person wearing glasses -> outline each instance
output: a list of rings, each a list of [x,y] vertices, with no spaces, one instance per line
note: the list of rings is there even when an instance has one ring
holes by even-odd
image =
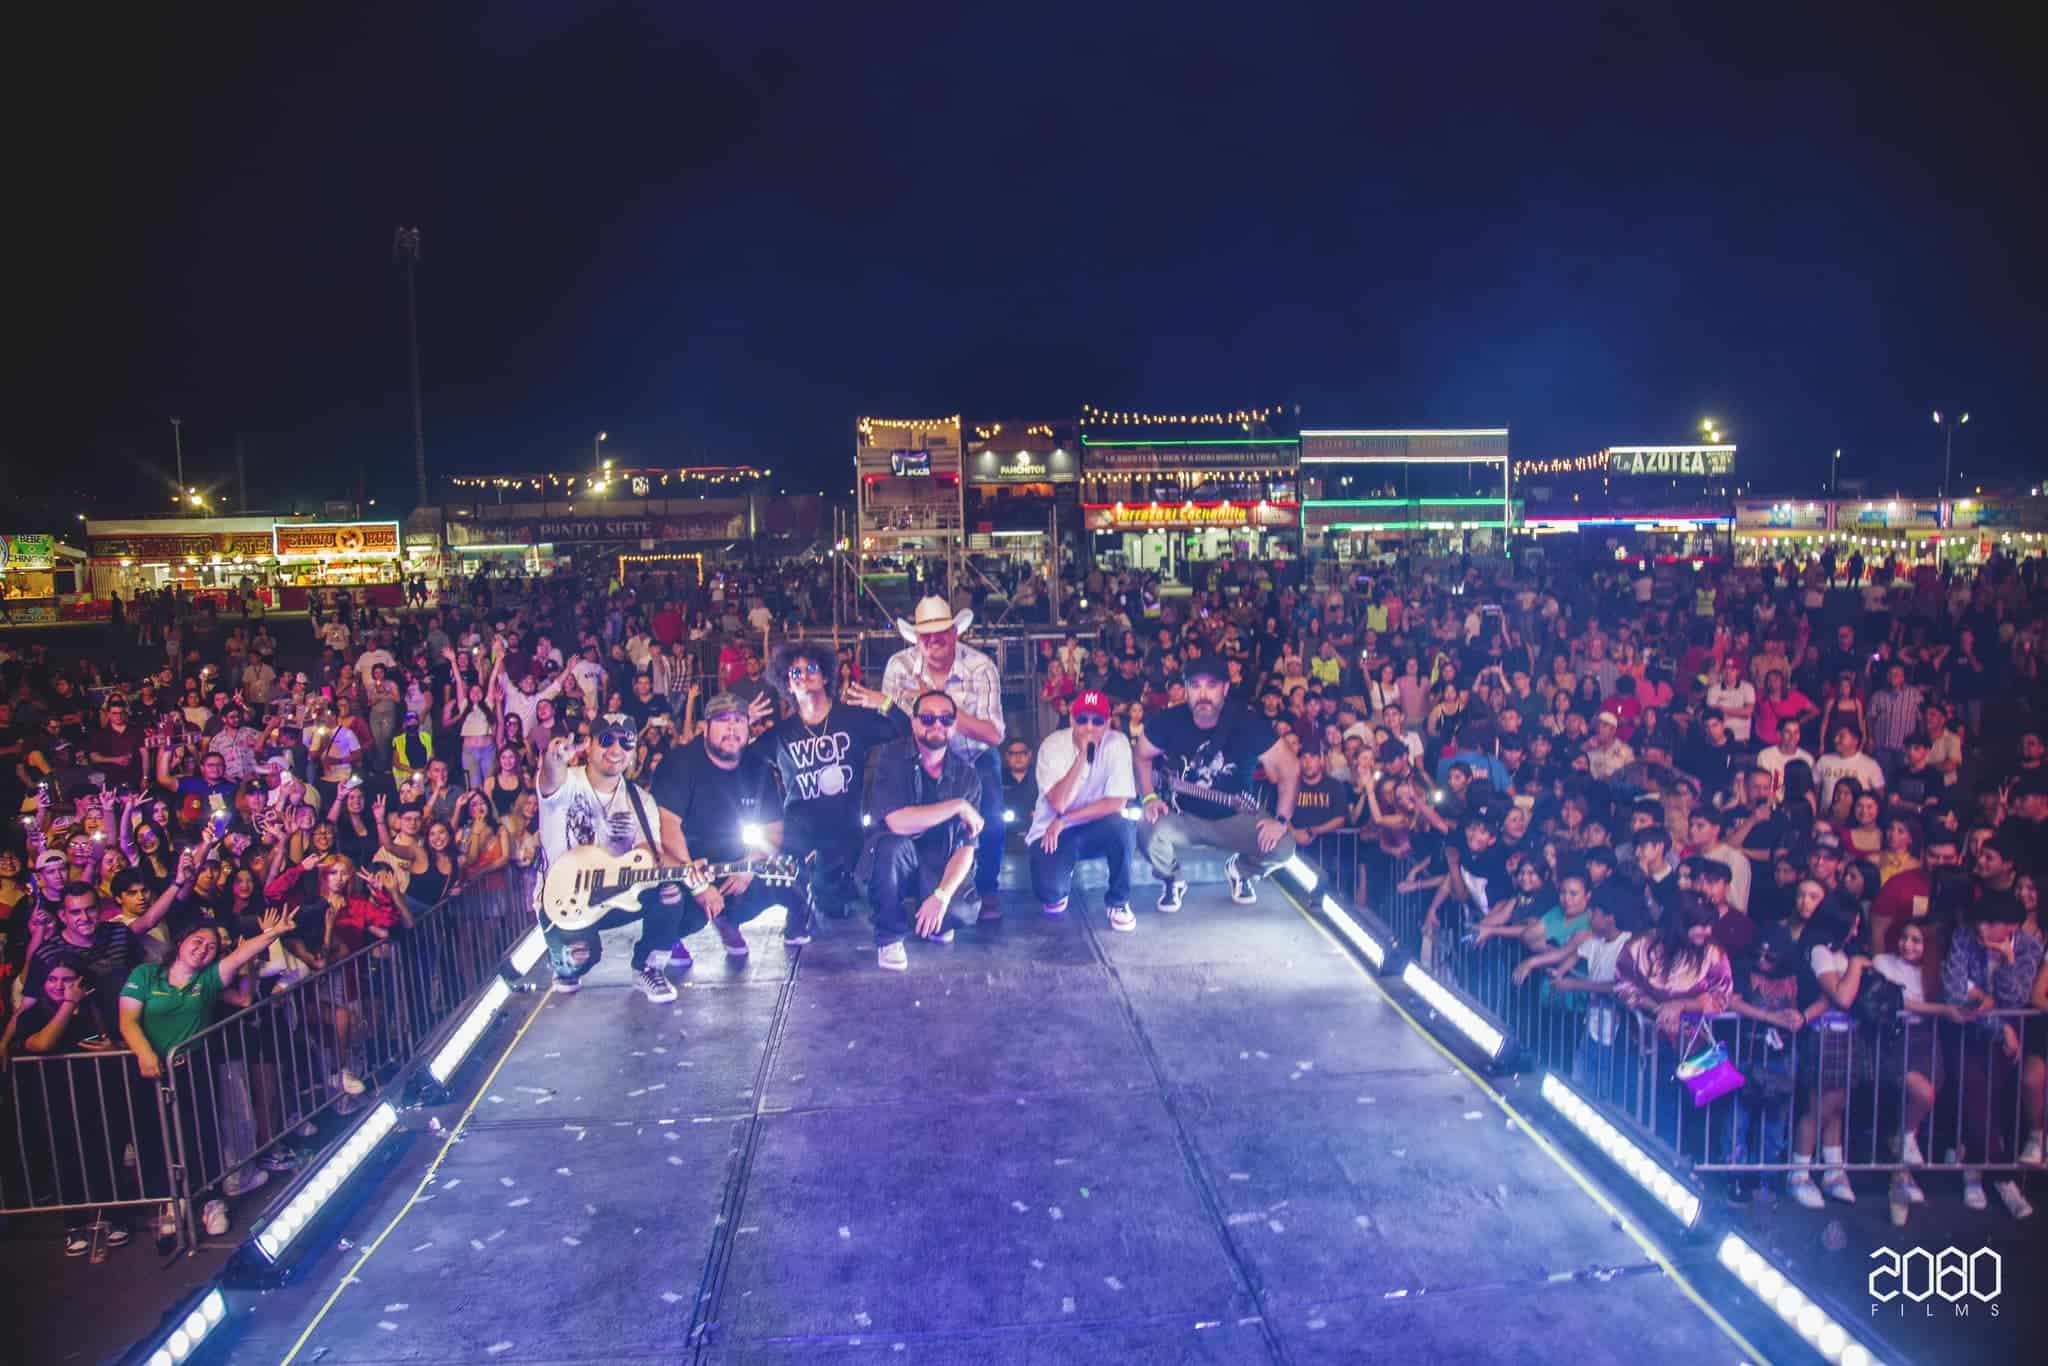
[[[1135,844],[1135,824],[1123,818],[1123,809],[1136,794],[1131,741],[1110,727],[1111,701],[1105,693],[1091,689],[1078,695],[1071,704],[1071,726],[1048,735],[1036,755],[1038,796],[1026,836],[1034,891],[1048,916],[1062,915],[1067,908],[1075,862],[1101,856],[1108,864],[1105,912],[1112,931],[1133,932],[1136,921],[1129,906],[1131,870]]]
[[[860,892],[852,874],[861,849],[860,805],[870,752],[907,732],[907,724],[893,707],[886,716],[832,697],[839,662],[831,645],[817,640],[783,644],[775,653],[769,675],[793,705],[794,713],[774,726],[763,739],[781,778],[785,851],[805,861],[806,884],[802,907],[793,907],[785,931],[785,944],[808,943],[816,914],[845,918]]]
[[[1004,838],[1001,799],[1001,779],[995,751],[1006,736],[999,671],[990,656],[960,641],[973,622],[972,611],[953,612],[944,599],[932,595],[919,601],[911,620],[897,620],[898,632],[910,645],[889,659],[879,692],[857,687],[848,689],[849,700],[884,709],[892,705],[908,712],[917,698],[929,689],[944,692],[954,700],[958,714],[949,745],[954,753],[976,769],[980,782],[980,815],[982,819],[976,879],[982,920],[1000,919],[998,883]]]
[[[716,694],[705,707],[703,740],[673,753],[657,772],[652,787],[660,818],[662,852],[667,863],[740,863],[754,856],[774,854],[781,848],[784,829],[781,799],[776,792],[773,766],[762,747],[749,745],[754,715],[774,704],[764,696],[751,703],[732,691]],[[739,927],[778,903],[799,902],[802,898],[755,881],[752,872],[740,872],[692,888],[678,927],[676,953],[681,962],[691,961],[683,939],[711,923],[730,958],[745,958],[750,948]]]
[[[952,749],[952,740],[962,714],[952,697],[940,690],[926,690],[911,701],[911,734],[879,748],[866,798],[866,840],[856,874],[867,889],[873,907],[878,966],[887,971],[903,971],[909,965],[904,941],[911,928],[926,941],[951,942],[957,926],[975,923],[981,914],[981,898],[973,882],[978,842],[985,832],[981,780],[975,766]],[[904,914],[905,897],[919,898],[914,921]]]
[[[1149,716],[1136,747],[1137,783],[1144,794],[1144,818],[1150,825],[1147,856],[1163,887],[1157,909],[1168,913],[1180,911],[1186,890],[1178,854],[1182,846],[1205,845],[1232,851],[1225,870],[1233,902],[1246,905],[1256,901],[1256,878],[1287,862],[1296,847],[1287,837],[1293,818],[1300,770],[1294,751],[1276,737],[1271,723],[1228,697],[1228,672],[1219,657],[1203,655],[1190,658],[1183,669],[1189,702]],[[1261,769],[1276,791],[1274,814],[1262,815],[1256,797],[1255,774]]]
[[[620,856],[639,846],[655,847],[656,807],[649,795],[627,777],[638,741],[629,725],[606,725],[591,738],[586,749],[565,735],[551,738],[542,753],[538,779],[541,855],[534,884],[537,903],[547,864],[567,854],[572,847],[601,843],[610,855]],[[633,985],[652,1002],[675,1001],[677,993],[666,973],[685,908],[682,886],[667,883],[645,889],[636,908],[616,907],[583,931],[563,931],[543,915],[544,933],[558,992],[571,993],[602,956],[601,930],[641,920],[642,928],[631,957]]]

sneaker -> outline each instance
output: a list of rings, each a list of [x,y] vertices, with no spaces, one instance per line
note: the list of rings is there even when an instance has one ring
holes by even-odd
[[[1824,1174],[1821,1184],[1822,1189],[1828,1197],[1846,1203],[1855,1203],[1856,1197],[1845,1172],[1839,1169],[1833,1169]]]
[[[684,941],[678,940],[671,949],[670,966],[680,971],[690,969],[694,964],[694,960]]]
[[[739,927],[731,923],[722,916],[712,921],[724,946],[727,956],[733,958],[747,957],[749,951],[749,945]]]
[[[1914,1205],[1925,1204],[1924,1192],[1907,1172],[1894,1172],[1891,1183],[1891,1199],[1894,1204],[1902,1203]]]
[[[2002,1201],[2013,1218],[2017,1220],[2028,1219],[2033,1213],[2033,1209],[2022,1193],[2016,1181],[2007,1180],[1995,1183],[1995,1187]]]
[[[1224,872],[1230,889],[1230,897],[1233,902],[1240,905],[1253,904],[1256,900],[1255,879],[1242,874],[1239,869],[1239,858],[1234,854],[1225,864]]]
[[[1816,1210],[1825,1208],[1826,1200],[1808,1172],[1795,1172],[1787,1179],[1787,1188],[1789,1192],[1798,1203],[1807,1208]]]
[[[296,1136],[303,1138],[317,1138],[320,1132],[317,1126],[309,1120],[301,1124],[296,1131]]]
[[[807,912],[799,909],[793,909],[788,913],[783,940],[785,947],[795,947],[809,944],[812,940],[811,918]]]
[[[66,1230],[63,1247],[66,1258],[84,1256],[90,1249],[90,1229],[80,1228]]]
[[[990,924],[999,923],[1003,917],[1000,893],[992,891],[982,894],[976,924]]]
[[[582,984],[580,978],[570,977],[555,977],[552,988],[555,993],[564,994],[574,994],[580,991]]]
[[[956,937],[956,928],[950,921],[942,923],[941,929],[931,934],[920,936],[927,942],[945,944],[952,944]]]
[[[270,1178],[270,1173],[259,1165],[254,1168],[246,1169],[223,1182],[222,1191],[227,1198],[237,1198],[266,1184]]]
[[[1105,908],[1109,926],[1115,932],[1133,932],[1135,928],[1135,917],[1130,907],[1126,905],[1110,905]]]
[[[287,1173],[297,1169],[299,1162],[297,1154],[287,1147],[279,1146],[264,1154],[259,1160],[259,1164],[265,1171],[275,1173]]]
[[[202,1209],[202,1226],[207,1236],[218,1237],[223,1235],[228,1231],[229,1223],[227,1208],[223,1200],[216,1199],[206,1202]]]
[[[127,1245],[132,1240],[132,1232],[125,1223],[111,1222],[107,1225],[104,1241],[109,1248],[115,1248]]]
[[[1976,1211],[1983,1211],[1987,1209],[1988,1203],[1980,1172],[1973,1170],[1966,1170],[1963,1175],[1963,1202],[1967,1208]]]
[[[155,1224],[155,1242],[159,1255],[167,1255],[175,1248],[179,1234],[179,1229],[175,1205],[166,1202],[159,1209]]]
[[[1917,1134],[1908,1132],[1905,1136],[1900,1148],[1900,1160],[1907,1165],[1916,1167],[1925,1165],[1925,1159],[1917,1140]]]
[[[1187,889],[1187,882],[1178,878],[1170,878],[1164,883],[1156,909],[1160,912],[1170,914],[1179,912],[1182,908]]]
[[[908,963],[907,952],[902,941],[898,941],[879,946],[877,950],[878,965],[881,969],[900,972],[907,970]]]
[[[633,973],[633,985],[651,1001],[658,1003],[672,1002],[677,999],[676,989],[661,969],[649,964]]]
[[[2042,1132],[2036,1131],[2029,1135],[2022,1147],[2017,1160],[2022,1165],[2041,1167],[2048,1164],[2048,1157],[2044,1157],[2044,1138]]]
[[[1057,902],[1044,905],[1044,914],[1050,917],[1055,917],[1064,915],[1068,907],[1069,902],[1067,898],[1063,898]]]
[[[350,1070],[344,1069],[339,1074],[338,1080],[340,1088],[349,1096],[361,1096],[367,1089],[362,1079]]]

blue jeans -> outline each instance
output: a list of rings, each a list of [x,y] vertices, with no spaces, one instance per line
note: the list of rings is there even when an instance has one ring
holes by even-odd
[[[1131,892],[1131,867],[1135,854],[1135,824],[1116,813],[1071,830],[1062,831],[1056,850],[1048,855],[1036,841],[1029,848],[1033,890],[1042,904],[1049,906],[1065,901],[1069,897],[1075,863],[1083,859],[1104,858],[1108,865],[1107,905],[1128,906]]]

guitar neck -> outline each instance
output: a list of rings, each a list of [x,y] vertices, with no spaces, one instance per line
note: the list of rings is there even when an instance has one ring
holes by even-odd
[[[648,882],[676,882],[682,874],[700,873],[708,881],[748,871],[753,867],[753,860],[741,860],[736,862],[712,864],[694,864],[679,868],[672,865],[623,870],[616,874],[616,882],[620,888]]]

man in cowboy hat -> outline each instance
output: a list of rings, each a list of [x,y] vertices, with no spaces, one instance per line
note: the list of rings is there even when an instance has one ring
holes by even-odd
[[[974,767],[980,779],[978,809],[982,821],[975,864],[975,878],[982,920],[1000,919],[998,887],[1004,840],[1001,776],[996,755],[1005,733],[999,672],[991,657],[959,641],[974,621],[972,611],[954,612],[943,598],[929,595],[918,603],[911,620],[898,619],[897,627],[910,646],[889,659],[879,692],[849,684],[847,699],[884,710],[894,706],[909,715],[918,697],[928,691],[944,692],[954,701],[959,715],[950,742],[951,752]]]

